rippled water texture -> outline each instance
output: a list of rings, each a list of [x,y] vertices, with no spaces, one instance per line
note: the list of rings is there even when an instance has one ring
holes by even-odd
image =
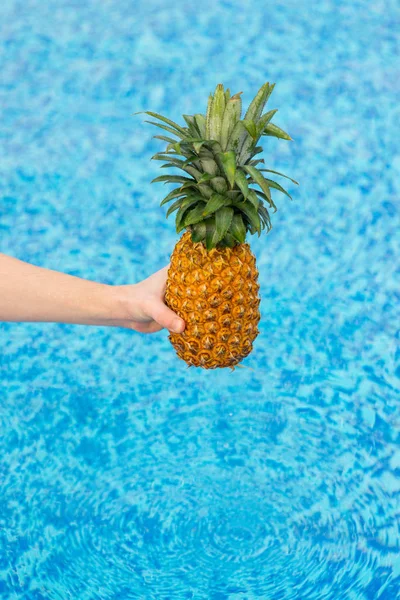
[[[400,88],[399,51],[400,11],[398,1],[322,0],[312,5],[304,0],[205,2],[6,0],[0,6],[0,250],[37,264],[113,284],[135,282],[166,264],[177,237],[158,204],[164,189],[148,184],[159,170],[149,159],[158,147],[152,128],[131,114],[147,107],[179,120],[181,114],[202,111],[208,94],[219,81],[244,94],[245,103],[265,80],[278,82],[269,108],[280,108],[276,122],[291,133],[296,143],[265,140],[267,164],[300,180],[292,203],[277,194],[272,233],[251,241],[260,270],[262,320],[254,351],[235,372],[188,369],[176,357],[164,332],[147,337],[125,331],[57,325],[19,324],[0,326],[0,598],[16,600],[182,600],[393,600],[400,598],[399,297]]]

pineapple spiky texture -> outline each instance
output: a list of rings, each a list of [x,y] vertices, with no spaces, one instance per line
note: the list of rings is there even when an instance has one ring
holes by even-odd
[[[255,259],[246,240],[247,233],[260,235],[263,229],[271,230],[270,210],[277,210],[272,198],[271,189],[278,190],[290,197],[289,193],[268,174],[274,174],[298,182],[277,171],[262,167],[264,160],[256,157],[263,149],[257,144],[263,135],[291,141],[288,134],[271,122],[277,110],[263,111],[275,85],[266,82],[255,96],[243,118],[241,92],[233,95],[220,84],[209,97],[206,114],[184,115],[184,127],[157,113],[145,111],[155,121],[149,121],[169,134],[153,136],[167,143],[166,150],[151,157],[164,162],[161,168],[178,168],[184,174],[168,174],[157,177],[152,181],[179,184],[162,200],[161,205],[172,202],[167,212],[167,217],[175,212],[176,233],[184,232],[172,253],[165,298],[167,304],[187,323],[183,334],[171,334],[170,339],[177,353],[187,364],[206,368],[233,367],[251,352],[254,340],[258,333],[257,325],[260,319],[258,289],[258,274]]]

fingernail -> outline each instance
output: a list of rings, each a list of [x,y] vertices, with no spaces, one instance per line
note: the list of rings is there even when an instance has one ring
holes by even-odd
[[[181,333],[183,330],[183,325],[180,319],[175,319],[172,324],[172,331],[176,333]]]

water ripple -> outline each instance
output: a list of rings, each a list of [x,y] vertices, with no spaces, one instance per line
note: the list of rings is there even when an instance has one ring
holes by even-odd
[[[342,407],[321,403],[319,409],[283,398],[280,403],[266,403],[263,411],[246,401],[235,411],[235,398],[225,407],[203,402],[189,410],[166,409],[147,431],[146,437],[132,437],[132,432],[151,422],[154,406],[137,407],[124,425],[116,429],[105,408],[97,407],[89,434],[85,424],[71,434],[71,423],[61,430],[52,461],[43,450],[43,441],[24,451],[25,458],[20,464],[10,461],[6,484],[8,536],[2,543],[11,557],[19,547],[20,560],[16,561],[13,588],[22,592],[30,587],[46,590],[52,599],[65,588],[86,600],[96,588],[100,598],[113,595],[117,581],[126,598],[144,597],[158,599],[174,598],[211,597],[218,592],[228,598],[244,593],[248,598],[335,599],[346,589],[350,598],[363,597],[363,590],[375,589],[378,572],[381,583],[391,590],[398,579],[397,558],[400,552],[398,452],[394,444],[380,448],[378,461],[375,449],[357,445],[357,440],[373,432],[371,420],[352,420]],[[31,490],[28,514],[22,505],[13,503],[12,489],[18,479],[21,489]],[[29,419],[28,433],[33,437],[41,424]],[[52,550],[40,553],[40,561],[28,550],[34,541],[35,548]],[[379,431],[389,433],[381,417],[372,421]],[[70,450],[63,460],[59,451],[69,440]],[[129,405],[128,400],[118,402],[122,414]],[[99,471],[97,456],[104,466]]]

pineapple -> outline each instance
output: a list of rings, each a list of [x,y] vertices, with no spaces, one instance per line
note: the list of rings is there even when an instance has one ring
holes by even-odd
[[[293,139],[271,121],[277,110],[262,112],[274,88],[274,84],[265,83],[260,89],[242,119],[241,92],[231,96],[229,89],[225,90],[222,84],[217,85],[215,92],[209,96],[206,114],[184,115],[186,126],[181,126],[165,117],[150,111],[144,113],[156,120],[146,121],[169,133],[153,136],[167,143],[165,151],[158,153],[151,158],[164,162],[161,168],[178,168],[185,174],[168,174],[157,177],[152,181],[179,184],[162,200],[161,205],[172,202],[167,212],[167,217],[176,211],[176,232],[183,233],[172,254],[168,274],[165,301],[186,323],[185,331],[180,334],[171,333],[169,338],[177,353],[189,366],[199,366],[204,368],[233,367],[251,352],[258,330],[260,298],[256,260],[245,240],[248,232],[252,234],[271,229],[269,209],[277,210],[271,195],[271,188],[291,197],[279,183],[268,178],[270,173],[286,177],[277,171],[260,167],[265,161],[255,156],[263,150],[257,143],[262,136],[271,136],[286,140]]]

